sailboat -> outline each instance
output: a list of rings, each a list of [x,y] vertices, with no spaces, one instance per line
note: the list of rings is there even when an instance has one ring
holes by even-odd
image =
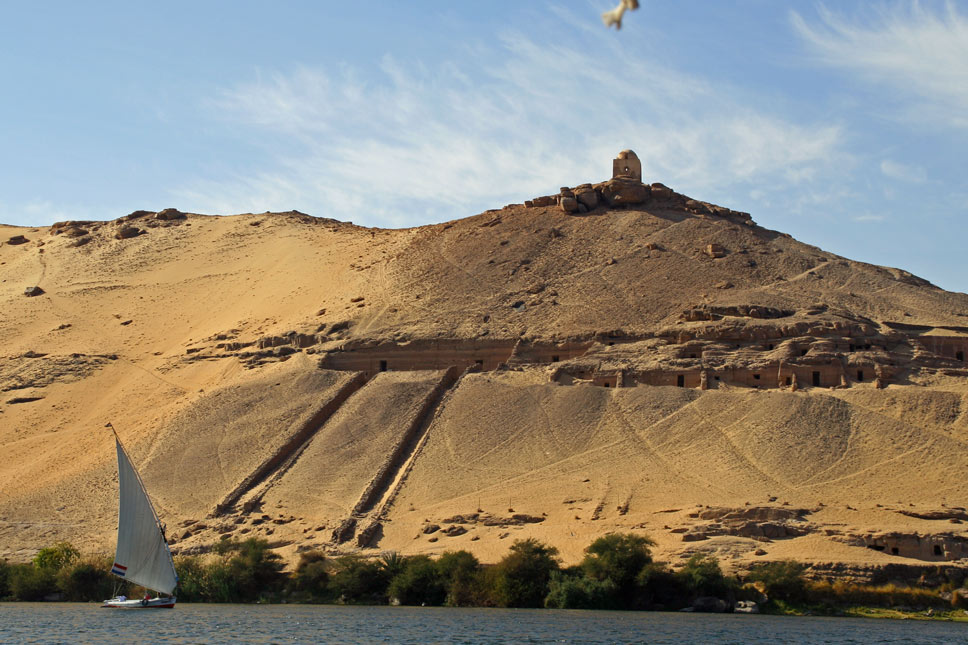
[[[101,606],[107,608],[173,608],[177,599],[172,594],[177,584],[177,578],[171,554],[166,541],[163,528],[155,513],[142,481],[133,466],[113,426],[109,423],[115,437],[118,463],[119,487],[119,515],[116,553],[111,573],[122,579],[156,592],[158,596],[152,597],[148,592],[143,599],[129,599],[122,595],[105,601]]]

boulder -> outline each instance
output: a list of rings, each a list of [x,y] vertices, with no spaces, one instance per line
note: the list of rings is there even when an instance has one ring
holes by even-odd
[[[174,208],[167,208],[155,214],[155,219],[160,220],[166,220],[168,221],[186,219],[187,215]]]
[[[579,203],[583,205],[589,210],[593,210],[598,207],[598,196],[595,190],[590,187],[576,190],[575,195]]]
[[[24,289],[24,295],[28,297],[32,297],[41,295],[46,292],[40,287],[38,286],[31,286]]]
[[[729,603],[726,601],[715,597],[707,596],[703,596],[696,598],[692,605],[693,610],[697,612],[718,613],[724,613],[729,607]]]
[[[71,226],[63,230],[63,234],[67,237],[74,238],[78,238],[88,234],[88,231],[80,227],[76,226]]]
[[[716,244],[709,244],[704,248],[704,253],[710,257],[715,259],[724,257],[726,254],[726,250],[722,245]]]
[[[12,245],[18,245],[28,243],[29,239],[22,235],[16,235],[9,238],[8,237],[7,244]]]
[[[602,190],[603,197],[609,206],[619,206],[629,204],[637,204],[645,202],[650,197],[650,190],[648,186],[634,181],[618,179],[613,179],[606,183]]]
[[[562,196],[560,200],[560,206],[561,210],[567,213],[575,213],[579,211],[579,204],[576,198],[567,196]]]
[[[115,235],[116,239],[127,239],[135,237],[143,233],[142,230],[132,226],[124,226],[119,229]]]

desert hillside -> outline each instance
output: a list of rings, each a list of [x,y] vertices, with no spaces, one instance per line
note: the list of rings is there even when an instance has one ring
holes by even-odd
[[[854,262],[758,226],[748,214],[693,199],[659,184],[643,184],[622,153],[612,179],[441,224],[401,230],[372,229],[295,212],[219,216],[144,210],[110,221],[66,222],[35,229],[0,226],[0,556],[20,561],[61,538],[89,551],[112,551],[116,520],[116,478],[110,420],[138,466],[176,552],[203,552],[223,536],[265,536],[289,556],[301,550],[431,553],[462,548],[495,562],[515,539],[533,536],[554,544],[570,563],[593,538],[610,531],[642,531],[657,541],[659,557],[675,561],[697,550],[710,550],[737,567],[755,560],[794,557],[836,572],[967,559],[968,379],[968,295],[946,292],[902,270]]]

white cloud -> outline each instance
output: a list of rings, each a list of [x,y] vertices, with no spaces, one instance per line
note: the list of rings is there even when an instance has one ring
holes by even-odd
[[[916,165],[908,165],[886,159],[881,162],[880,167],[881,172],[887,177],[901,181],[916,183],[923,183],[927,181],[927,176],[924,169]]]
[[[887,99],[891,104],[898,100],[904,105],[903,116],[924,125],[936,120],[957,128],[968,128],[968,19],[953,2],[931,3],[937,12],[925,7],[919,1],[870,8],[874,18],[865,25],[822,7],[820,11],[820,24],[810,24],[796,12],[791,14],[795,29],[824,64],[853,71],[867,81],[889,88],[892,92]]]
[[[881,222],[885,221],[886,217],[880,214],[871,214],[870,213],[852,217],[852,221],[860,223],[864,223]]]
[[[183,186],[175,195],[197,210],[222,213],[295,207],[320,215],[372,224],[404,226],[454,218],[554,191],[561,185],[608,178],[612,156],[622,148],[633,147],[643,161],[645,178],[689,190],[699,198],[721,193],[745,199],[755,186],[764,199],[815,183],[843,158],[841,129],[837,124],[797,123],[758,108],[755,101],[728,86],[687,75],[620,48],[610,31],[583,33],[595,46],[570,46],[565,39],[539,43],[519,33],[508,34],[496,45],[462,64],[461,55],[432,67],[386,56],[377,75],[363,79],[360,71],[348,66],[333,70],[304,67],[291,72],[262,74],[253,81],[225,88],[209,107],[244,136],[269,134],[273,140],[266,148],[271,162],[253,176],[220,177]]]

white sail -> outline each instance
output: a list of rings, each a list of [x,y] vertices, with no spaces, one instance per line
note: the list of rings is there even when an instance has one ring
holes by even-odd
[[[140,479],[129,460],[120,442],[116,436],[119,480],[119,518],[116,553],[112,573],[134,583],[164,594],[171,594],[177,583],[173,562],[159,522]]]

